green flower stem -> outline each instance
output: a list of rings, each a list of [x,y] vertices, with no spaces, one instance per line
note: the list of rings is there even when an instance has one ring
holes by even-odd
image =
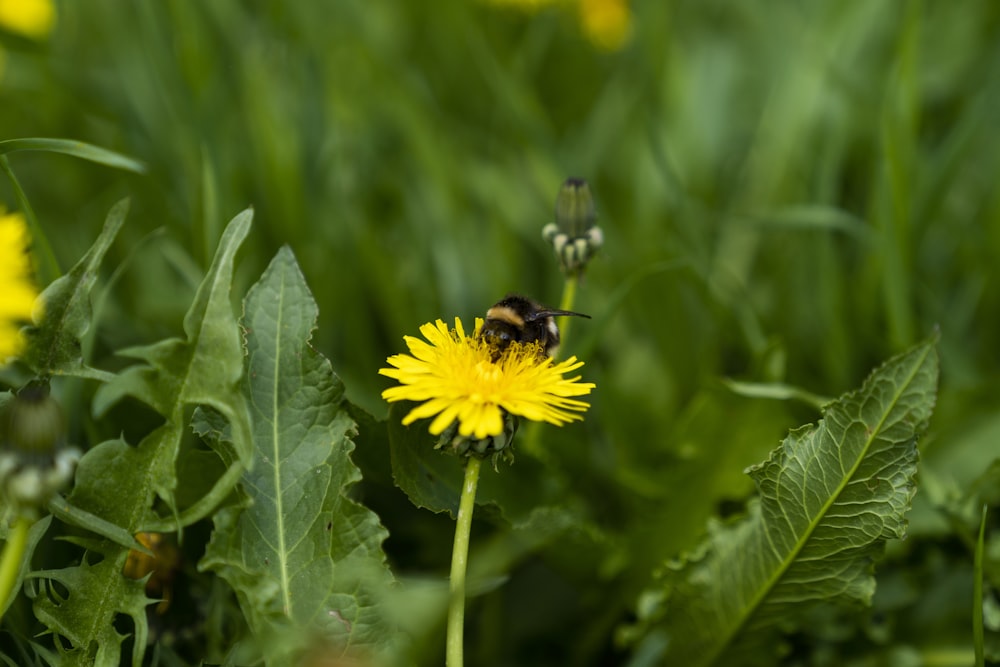
[[[577,286],[579,280],[577,274],[572,274],[566,277],[562,298],[559,308],[562,310],[571,311],[573,310]],[[557,323],[560,333],[561,346],[565,342],[572,317],[564,316],[559,318]]]
[[[0,609],[3,609],[15,586],[19,569],[22,561],[32,520],[24,516],[19,516],[11,527],[0,560]]]
[[[475,500],[481,465],[481,459],[471,456],[467,460],[455,531],[450,578],[450,597],[447,628],[446,651],[446,667],[463,667],[463,647],[466,577],[469,543]]]

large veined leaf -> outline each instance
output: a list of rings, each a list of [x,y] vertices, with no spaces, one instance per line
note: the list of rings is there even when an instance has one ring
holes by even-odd
[[[104,256],[121,227],[129,209],[128,199],[116,204],[109,213],[101,234],[84,256],[69,272],[49,285],[41,295],[44,311],[42,322],[37,326],[28,328],[26,334],[29,344],[25,360],[37,374],[47,375],[62,374],[105,380],[111,379],[111,374],[85,366],[81,351],[81,340],[91,325],[91,309],[90,294],[97,278],[97,272]]]
[[[218,572],[234,587],[248,622],[266,657],[280,665],[303,639],[320,637],[329,650],[339,653],[379,652],[391,638],[385,623],[387,614],[377,606],[381,591],[392,581],[380,546],[387,535],[376,515],[347,496],[348,489],[361,478],[350,457],[355,424],[349,415],[343,385],[327,361],[308,344],[319,311],[290,250],[284,247],[246,297],[244,321],[247,361],[244,391],[250,405],[256,465],[244,475],[242,488],[250,500],[246,507],[228,508],[216,513],[216,528],[200,567]]]
[[[134,452],[125,452],[128,446],[117,441],[105,445],[118,449],[116,456],[135,458],[136,473],[145,477],[151,492],[164,501],[171,511],[170,516],[160,517],[152,513],[152,496],[138,504],[147,515],[133,528],[151,531],[170,531],[205,517],[232,491],[244,469],[250,465],[252,458],[246,403],[239,389],[243,368],[239,329],[230,301],[230,294],[235,254],[250,229],[252,210],[246,210],[234,218],[226,228],[215,257],[184,319],[185,338],[165,340],[150,346],[125,350],[121,354],[144,360],[144,364],[133,366],[99,389],[94,401],[94,412],[100,414],[128,394],[149,405],[166,418],[165,422],[141,441]],[[233,432],[231,440],[232,452],[221,452],[226,459],[235,458],[208,492],[185,507],[178,509],[175,497],[177,482],[175,467],[185,427],[185,412],[189,407],[207,405],[225,417]]]
[[[914,495],[918,436],[924,429],[935,404],[938,364],[933,340],[896,357],[875,371],[858,391],[846,395],[825,407],[821,421],[792,431],[766,461],[748,470],[760,493],[745,518],[731,525],[714,524],[698,555],[668,574],[665,583],[649,593],[642,613],[648,620],[659,619],[649,637],[665,645],[663,663],[689,666],[706,665],[773,664],[777,654],[779,626],[791,626],[804,609],[818,600],[868,604],[874,591],[873,561],[881,554],[887,539],[903,537],[906,526],[904,516]]]

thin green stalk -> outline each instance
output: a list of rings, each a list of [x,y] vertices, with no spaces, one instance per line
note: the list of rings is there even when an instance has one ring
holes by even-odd
[[[481,459],[474,457],[468,457],[466,467],[456,524],[450,576],[450,597],[447,628],[446,649],[446,667],[463,667],[464,614],[465,608],[466,577],[471,526],[481,465]]]
[[[17,577],[26,547],[29,529],[33,522],[25,516],[19,516],[11,527],[0,560],[0,610],[4,609],[17,581]],[[2,611],[0,611],[0,618],[2,618]]]
[[[578,277],[575,273],[566,277],[561,303],[559,307],[561,310],[572,311],[575,300],[576,289],[578,284]],[[559,328],[561,341],[565,342],[570,324],[571,318],[567,316],[558,317],[557,325]]]

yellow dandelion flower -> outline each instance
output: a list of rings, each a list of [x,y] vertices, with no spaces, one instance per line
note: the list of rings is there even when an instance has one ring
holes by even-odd
[[[31,261],[27,252],[29,237],[25,221],[21,214],[0,214],[0,363],[20,353],[24,342],[19,330],[21,324],[31,319],[33,305],[38,295],[38,291],[31,280],[32,270]]]
[[[513,344],[495,361],[489,344],[476,336],[484,321],[477,317],[473,336],[467,336],[460,319],[456,318],[453,330],[441,320],[421,326],[420,331],[425,340],[409,336],[403,337],[411,354],[398,354],[386,359],[391,368],[380,369],[379,373],[401,383],[384,391],[382,397],[390,402],[405,400],[420,402],[402,420],[407,425],[419,419],[433,417],[429,431],[438,436],[457,420],[459,435],[480,440],[503,433],[504,412],[534,420],[560,425],[583,418],[580,414],[590,405],[573,397],[589,394],[596,385],[579,382],[580,377],[565,378],[566,374],[584,365],[574,357],[558,363],[540,354],[537,345]]]
[[[55,21],[55,7],[52,0],[0,0],[0,27],[10,31],[19,33],[29,37],[38,39],[46,37],[51,31]]]

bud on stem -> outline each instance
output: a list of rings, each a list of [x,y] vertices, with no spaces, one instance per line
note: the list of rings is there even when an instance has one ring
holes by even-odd
[[[550,223],[543,228],[543,238],[551,244],[563,270],[568,275],[581,276],[588,263],[603,243],[603,232],[596,224],[597,215],[589,185],[583,178],[569,178],[564,183],[557,197],[555,209],[555,222]]]
[[[51,396],[48,381],[36,380],[26,385],[0,408],[0,493],[7,504],[27,512],[43,506],[71,480],[80,454],[77,449],[66,447],[65,420],[59,403]]]

